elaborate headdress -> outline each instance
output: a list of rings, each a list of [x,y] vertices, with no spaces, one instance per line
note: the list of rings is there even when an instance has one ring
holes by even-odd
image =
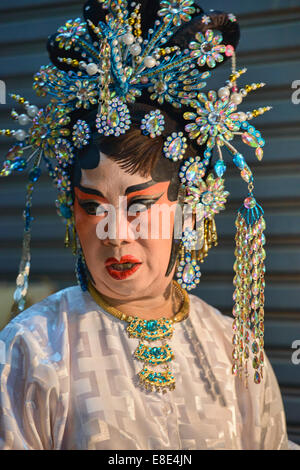
[[[254,148],[257,159],[262,160],[264,142],[260,133],[249,121],[271,108],[266,107],[247,112],[238,112],[237,107],[250,92],[265,85],[261,83],[248,84],[239,89],[236,81],[246,72],[245,68],[236,70],[235,51],[239,37],[239,28],[234,15],[211,10],[206,15],[196,0],[154,0],[128,3],[124,0],[89,0],[84,7],[84,19],[68,20],[47,43],[52,64],[41,67],[34,79],[34,88],[38,95],[49,96],[49,104],[41,110],[18,95],[11,95],[26,110],[22,114],[12,111],[12,118],[23,127],[17,130],[2,129],[0,134],[13,137],[18,141],[9,151],[0,174],[5,177],[14,171],[22,171],[30,167],[24,216],[25,220],[23,254],[14,297],[20,311],[24,308],[30,264],[31,198],[35,183],[41,175],[40,164],[43,160],[58,190],[57,211],[67,222],[66,244],[70,242],[71,233],[74,228],[72,187],[70,177],[76,154],[92,145],[94,131],[104,136],[118,136],[127,132],[132,123],[130,110],[136,107],[143,111],[139,125],[142,132],[152,138],[162,134],[165,138],[163,151],[166,158],[181,163],[179,174],[181,183],[179,198],[193,209],[203,208],[204,220],[199,231],[188,229],[182,234],[177,270],[178,281],[187,291],[197,285],[201,275],[198,263],[203,261],[210,247],[217,242],[214,215],[224,209],[228,192],[224,190],[225,154],[231,158],[248,186],[248,194],[238,212],[236,223],[236,246],[233,337],[233,373],[241,377],[244,370],[247,383],[250,347],[253,353],[254,382],[258,384],[263,376],[264,268],[265,252],[263,246],[265,242],[263,210],[254,197],[254,182],[252,173],[243,156],[233,145],[234,138],[241,138],[244,143]],[[224,86],[216,91],[202,92],[214,68],[229,57],[232,59],[232,71]],[[82,288],[86,289],[82,257],[78,257],[77,267],[78,279]],[[95,109],[97,113],[93,130],[84,117],[85,113]],[[198,150],[198,154],[192,156],[187,153],[190,143]],[[213,151],[217,157],[213,167],[216,175],[207,172],[212,166]],[[202,238],[202,249],[194,249],[199,234]],[[169,132],[171,121],[177,129]]]

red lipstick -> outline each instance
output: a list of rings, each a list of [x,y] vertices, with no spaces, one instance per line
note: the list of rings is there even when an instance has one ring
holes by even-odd
[[[139,260],[130,255],[126,255],[121,257],[120,262],[115,258],[108,258],[105,262],[105,266],[108,272],[114,279],[119,280],[125,279],[134,273],[140,266],[143,263]],[[121,266],[125,264],[129,266]]]

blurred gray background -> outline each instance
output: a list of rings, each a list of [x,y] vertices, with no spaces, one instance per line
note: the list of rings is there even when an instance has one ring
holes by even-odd
[[[274,110],[252,121],[266,139],[265,154],[262,162],[257,161],[253,150],[243,144],[237,146],[246,157],[255,177],[255,195],[265,210],[267,227],[266,232],[267,243],[266,306],[265,337],[267,351],[280,385],[287,418],[289,438],[300,444],[300,365],[292,364],[293,342],[300,339],[300,104],[292,104],[293,82],[300,79],[300,0],[254,0],[246,2],[239,0],[203,0],[202,5],[207,12],[212,8],[234,13],[239,21],[242,33],[238,51],[238,67],[246,66],[248,71],[239,82],[240,86],[252,82],[267,82],[267,87],[249,95],[241,107],[242,111],[272,104]],[[0,80],[6,81],[7,93],[16,92],[38,105],[42,105],[44,100],[36,97],[32,90],[32,76],[48,59],[45,47],[46,38],[67,20],[81,15],[82,0],[11,0],[0,4]],[[47,176],[41,178],[35,193],[33,215],[37,219],[33,224],[32,265],[29,305],[57,290],[75,284],[74,261],[70,252],[64,248],[64,227],[54,208],[55,193]],[[202,267],[202,279],[196,294],[229,316],[232,308],[235,219],[236,212],[247,192],[247,187],[236,168],[229,164],[226,175],[226,188],[230,193],[227,209],[216,218],[219,240],[219,245],[211,250]],[[0,288],[1,302],[0,327],[7,321],[21,251],[22,229],[22,215],[25,191],[25,178],[20,175],[0,179]],[[214,71],[205,90],[221,88],[230,73],[229,63]],[[13,102],[9,98],[6,105],[0,105],[0,128],[10,127],[9,112]],[[10,144],[9,139],[0,138],[1,162]]]

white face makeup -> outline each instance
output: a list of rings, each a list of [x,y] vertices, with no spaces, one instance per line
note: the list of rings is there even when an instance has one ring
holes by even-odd
[[[132,175],[126,172],[114,161],[102,153],[98,167],[91,170],[82,170],[82,175],[79,187],[75,187],[75,218],[76,228],[82,247],[87,265],[95,283],[96,288],[103,294],[111,298],[132,300],[147,295],[157,295],[165,290],[173,278],[175,266],[166,278],[165,274],[168,266],[171,250],[174,221],[172,206],[177,206],[177,201],[169,201],[167,195],[170,182],[166,181],[157,183],[151,179],[151,176],[143,177],[137,174]],[[112,206],[116,215],[114,222],[114,231],[109,230],[106,237],[99,238],[99,225],[105,226],[106,209],[108,205]],[[152,218],[153,207],[163,203],[171,217],[167,234],[166,229],[162,230],[164,216]],[[135,233],[147,223],[149,237],[136,237],[133,228],[135,226]],[[127,203],[120,205],[120,198]],[[151,233],[156,233],[156,238],[151,237]]]

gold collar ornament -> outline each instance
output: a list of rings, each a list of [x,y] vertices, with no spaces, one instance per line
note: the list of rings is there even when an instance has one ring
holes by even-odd
[[[147,320],[125,314],[108,304],[102,296],[90,282],[88,284],[88,290],[96,303],[106,311],[121,320],[129,323],[126,329],[130,337],[138,338],[140,341],[138,346],[134,353],[134,357],[144,363],[143,368],[138,374],[140,385],[147,390],[156,391],[166,393],[168,388],[170,390],[175,390],[175,378],[170,369],[169,362],[175,357],[173,351],[167,343],[167,339],[171,339],[174,331],[174,323],[182,321],[189,316],[190,302],[187,292],[173,279],[173,285],[183,301],[179,312],[169,319],[164,317],[157,319],[153,319]],[[161,366],[162,370],[157,371],[152,369],[153,366],[157,367]]]

